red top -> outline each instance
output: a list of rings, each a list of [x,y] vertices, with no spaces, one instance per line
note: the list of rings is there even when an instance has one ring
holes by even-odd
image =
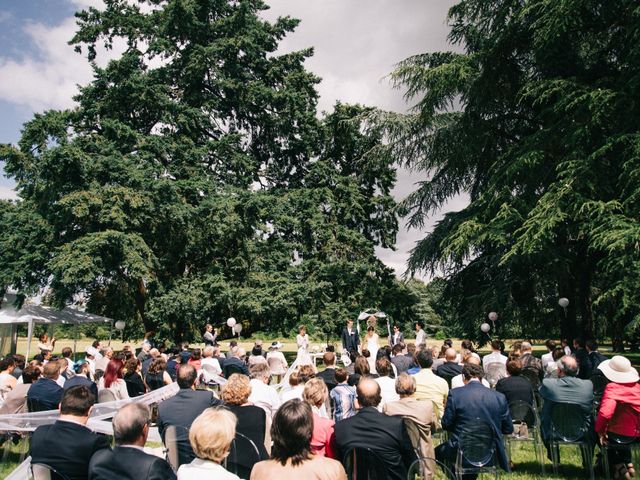
[[[597,433],[612,432],[620,435],[636,437],[640,435],[640,384],[636,383],[612,383],[607,384],[604,392],[595,424],[595,429]]]
[[[335,422],[332,420],[326,418],[320,417],[317,413],[313,412],[313,424],[314,424],[311,442],[311,450],[313,454],[332,458],[336,458],[334,426]]]

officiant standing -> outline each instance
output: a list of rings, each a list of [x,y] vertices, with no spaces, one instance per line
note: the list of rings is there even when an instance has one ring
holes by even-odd
[[[360,341],[359,336],[356,330],[353,325],[353,320],[349,319],[346,326],[342,332],[342,345],[343,349],[349,352],[358,352],[358,348]]]

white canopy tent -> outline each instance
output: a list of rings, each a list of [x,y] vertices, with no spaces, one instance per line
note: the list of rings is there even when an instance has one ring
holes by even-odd
[[[17,345],[17,324],[27,324],[28,328],[26,355],[29,359],[31,341],[33,336],[33,328],[35,324],[70,324],[77,325],[91,323],[108,323],[112,326],[114,322],[110,318],[87,313],[72,307],[66,307],[62,310],[58,310],[51,307],[37,304],[32,300],[27,299],[18,311],[14,305],[16,298],[15,294],[6,293],[0,305],[0,326],[6,326],[11,328],[2,328],[3,334],[5,338],[10,330],[11,351],[16,351]],[[74,354],[76,349],[76,343],[74,339]],[[5,343],[4,337],[2,342]]]

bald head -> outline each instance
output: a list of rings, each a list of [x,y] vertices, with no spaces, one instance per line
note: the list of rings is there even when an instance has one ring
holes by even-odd
[[[577,361],[574,357],[565,355],[557,362],[559,370],[558,375],[561,377],[565,376],[572,377],[577,376],[579,368]]]
[[[371,407],[377,407],[381,400],[381,392],[380,385],[372,379],[368,378],[361,378],[357,387],[357,398],[360,408]]]
[[[452,362],[456,360],[457,354],[456,350],[452,348],[447,348],[447,350],[445,352],[445,360],[448,362]]]
[[[481,365],[481,363],[480,359],[472,355],[466,359],[465,363],[469,365]]]

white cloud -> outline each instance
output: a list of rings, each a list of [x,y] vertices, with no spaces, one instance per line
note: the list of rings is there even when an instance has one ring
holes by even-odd
[[[14,200],[18,198],[16,192],[13,188],[5,186],[0,185],[0,200],[8,200],[6,199]]]

